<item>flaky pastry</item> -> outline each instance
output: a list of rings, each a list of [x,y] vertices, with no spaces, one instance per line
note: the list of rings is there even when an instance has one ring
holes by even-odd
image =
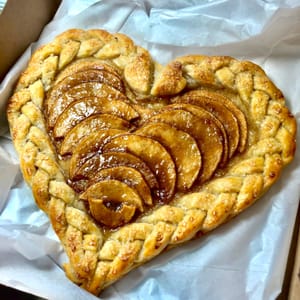
[[[288,109],[281,91],[275,86],[260,67],[250,62],[237,60],[231,57],[193,55],[176,58],[164,67],[153,61],[148,51],[134,44],[130,38],[122,34],[111,34],[103,30],[74,30],[65,31],[53,41],[37,50],[19,80],[7,107],[7,113],[14,145],[20,157],[20,163],[24,178],[31,188],[37,205],[46,212],[69,258],[64,267],[67,275],[71,280],[95,295],[134,268],[148,261],[165,250],[212,230],[241,212],[261,197],[278,178],[283,167],[294,159],[296,123]]]

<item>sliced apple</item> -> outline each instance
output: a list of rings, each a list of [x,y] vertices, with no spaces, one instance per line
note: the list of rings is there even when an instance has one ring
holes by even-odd
[[[229,151],[228,155],[230,159],[235,152],[238,146],[240,136],[238,123],[236,118],[232,112],[228,109],[226,107],[223,103],[215,99],[204,96],[199,95],[198,91],[196,90],[184,94],[183,96],[177,97],[174,99],[176,103],[185,103],[197,105],[207,110],[215,116],[224,126],[228,139],[228,145]]]
[[[76,147],[82,138],[93,133],[97,132],[102,129],[106,129],[110,128],[113,129],[128,130],[132,127],[131,123],[123,119],[113,115],[109,114],[97,114],[89,117],[85,119],[72,128],[66,135],[60,147],[59,151],[60,155],[64,155],[72,153],[74,148]]]
[[[85,82],[75,86],[64,93],[58,97],[55,98],[52,103],[52,108],[48,110],[47,120],[49,128],[53,128],[57,119],[62,112],[68,107],[68,105],[77,100],[88,97],[104,97],[108,99],[115,100],[120,100],[127,101],[127,97],[122,93],[114,88],[106,84],[97,82]]]
[[[151,192],[148,186],[140,172],[134,168],[126,166],[118,166],[114,167],[101,169],[98,173],[97,171],[94,176],[88,184],[93,184],[99,181],[108,180],[118,180],[123,182],[135,189],[145,204],[152,205],[152,201]]]
[[[91,70],[96,70],[109,72],[118,77],[121,77],[120,73],[117,68],[116,65],[111,64],[106,61],[90,58],[86,59],[83,59],[77,60],[70,64],[61,72],[60,72],[56,78],[55,85],[57,84],[64,79],[71,76],[76,73]]]
[[[237,120],[239,128],[240,137],[239,141],[238,150],[240,153],[244,151],[247,143],[248,135],[248,127],[246,118],[243,112],[239,109],[237,105],[227,97],[217,92],[209,90],[197,90],[197,94],[200,96],[204,96],[215,100],[221,103],[229,110],[233,113]]]
[[[53,137],[57,139],[65,137],[66,135],[73,127],[86,118],[92,115],[103,113],[113,114],[129,121],[138,118],[138,114],[134,108],[128,104],[120,100],[109,100],[106,98],[91,97],[78,100],[70,104],[59,117],[53,129]]]
[[[123,82],[120,77],[108,72],[101,70],[94,70],[89,70],[78,72],[66,77],[57,84],[53,86],[48,95],[45,101],[45,106],[47,114],[52,110],[56,102],[56,98],[60,97],[70,89],[73,87],[83,83],[90,82],[97,82],[104,83],[114,88],[124,94],[125,94],[125,88]]]
[[[108,153],[96,154],[91,157],[82,164],[79,164],[79,167],[69,176],[72,181],[72,185],[76,191],[83,191],[89,181],[93,180],[94,176],[103,169],[107,168],[111,168],[119,166],[131,167],[139,171],[151,189],[158,189],[158,183],[156,178],[154,174],[146,163],[136,156],[132,154],[125,152],[106,152]]]
[[[185,190],[191,187],[198,175],[201,167],[201,155],[199,149],[195,140],[191,135],[181,130],[179,130],[165,123],[149,123],[137,130],[134,134],[138,134],[151,137],[161,143],[170,153],[175,163],[176,168],[177,172],[177,183],[176,185],[179,191]]]
[[[98,152],[101,152],[103,145],[110,139],[116,135],[120,134],[124,134],[126,131],[119,129],[101,129],[91,133],[86,137],[81,139],[79,143],[76,146],[73,151],[73,155],[71,157],[69,167],[69,175],[72,179],[78,168],[85,163],[86,159],[87,160]]]
[[[96,183],[90,186],[84,193],[80,195],[80,199],[88,201],[90,210],[93,217],[99,222],[107,226],[114,228],[129,222],[134,215],[136,210],[143,212],[144,210],[142,200],[136,191],[123,182],[116,180],[104,180]]]
[[[166,109],[180,109],[188,111],[200,118],[204,120],[205,124],[209,127],[211,132],[213,132],[214,135],[219,135],[220,139],[222,142],[223,146],[223,150],[222,157],[220,162],[220,166],[225,166],[228,160],[229,154],[228,142],[228,138],[224,127],[222,123],[212,114],[206,110],[200,107],[195,105],[182,103],[178,103],[178,104],[167,105]]]
[[[202,118],[191,113],[191,112],[181,109],[169,109],[170,110],[166,110],[156,115],[149,120],[152,122],[161,122],[166,123],[190,134],[197,142],[202,158],[202,168],[199,177],[200,184],[206,181],[212,176],[219,164],[222,158],[223,148],[223,136],[219,129],[211,119]]]
[[[113,138],[107,143],[103,146],[103,152],[120,151],[125,151],[137,156],[145,162],[156,176],[159,185],[159,189],[154,192],[156,196],[163,201],[166,202],[171,200],[174,194],[175,187],[176,181],[176,174],[175,165],[172,158],[167,150],[158,142],[152,139],[147,137],[134,134],[124,134]]]
[[[110,206],[114,206],[110,202],[106,202],[102,199],[99,199],[90,197],[88,199],[90,211],[93,217],[100,223],[111,228],[116,228],[130,222],[134,215],[136,211],[136,207],[128,204],[126,202],[124,203],[115,202],[114,205],[118,209],[111,209]]]

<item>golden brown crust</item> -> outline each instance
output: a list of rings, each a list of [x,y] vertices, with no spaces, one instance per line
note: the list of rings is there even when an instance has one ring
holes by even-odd
[[[250,62],[239,61],[229,57],[187,56],[175,59],[164,68],[153,62],[148,52],[137,46],[126,36],[119,34],[111,34],[102,30],[93,30],[85,31],[76,29],[67,31],[56,38],[53,42],[42,47],[33,55],[27,68],[21,76],[14,93],[9,102],[7,112],[13,140],[20,157],[20,163],[25,179],[31,187],[38,206],[48,214],[54,229],[59,237],[70,260],[65,266],[66,273],[69,278],[92,293],[96,294],[132,269],[156,256],[163,250],[193,238],[198,232],[208,232],[239,213],[260,198],[277,179],[283,166],[290,162],[294,156],[296,127],[295,120],[285,105],[283,95],[268,78],[261,68]],[[244,152],[232,158],[225,168],[216,176],[204,184],[162,206],[158,206],[138,218],[133,222],[111,232],[96,224],[93,218],[87,213],[84,203],[80,201],[77,193],[67,184],[64,169],[60,164],[54,147],[48,133],[43,111],[43,105],[46,95],[61,72],[69,63],[86,58],[104,61],[117,67],[131,91],[130,100],[135,93],[136,100],[148,96],[176,96],[186,89],[205,89],[229,98],[246,117],[249,133]]]

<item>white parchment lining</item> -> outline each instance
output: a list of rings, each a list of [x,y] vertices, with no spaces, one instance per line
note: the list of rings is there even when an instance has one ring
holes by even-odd
[[[240,59],[251,60],[263,67],[267,74],[282,91],[292,112],[300,120],[300,1],[208,1],[166,1],[95,1],[64,0],[53,21],[45,27],[38,42],[32,45],[6,76],[0,87],[0,283],[50,299],[97,299],[70,282],[65,276],[60,266],[67,259],[44,213],[37,209],[30,190],[23,181],[19,170],[18,159],[11,142],[6,124],[5,109],[6,103],[16,79],[24,68],[32,52],[41,45],[50,41],[58,34],[70,28],[101,28],[114,32],[123,32],[133,38],[136,43],[148,49],[155,60],[163,64],[176,57],[187,54],[230,55]],[[145,265],[133,271],[102,293],[100,298],[107,299],[264,299],[275,299],[281,290],[294,223],[299,202],[300,152],[298,148],[294,162],[284,170],[280,179],[262,199],[235,219],[206,236],[188,243],[161,255]]]

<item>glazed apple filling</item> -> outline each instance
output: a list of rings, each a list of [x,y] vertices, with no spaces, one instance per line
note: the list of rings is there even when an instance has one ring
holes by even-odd
[[[44,108],[48,128],[70,186],[79,194],[80,199],[86,201],[90,214],[100,223],[111,228],[122,226],[153,206],[170,202],[177,193],[190,191],[195,184],[200,185],[209,180],[215,173],[217,169],[223,168],[234,155],[244,151],[247,140],[247,124],[244,114],[231,100],[215,91],[207,89],[199,89],[183,92],[178,96],[165,99],[156,99],[156,105],[153,104],[153,99],[141,101],[141,95],[135,95],[124,82],[120,72],[116,66],[96,60],[88,60],[74,63],[61,72],[52,88],[48,93]]]

